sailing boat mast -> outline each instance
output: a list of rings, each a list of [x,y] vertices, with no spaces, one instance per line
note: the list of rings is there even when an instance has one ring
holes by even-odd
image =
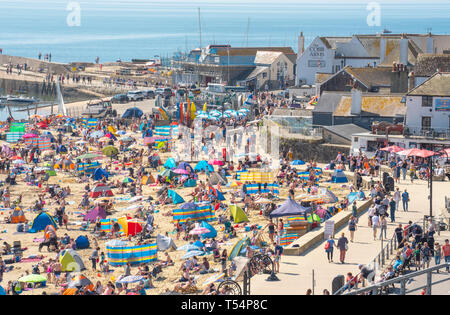
[[[246,47],[248,47],[248,37],[249,33],[250,21],[250,16],[248,19],[246,34]]]
[[[198,7],[198,16],[199,30],[200,46],[201,49],[202,47],[202,36],[201,21],[200,11],[200,7]]]

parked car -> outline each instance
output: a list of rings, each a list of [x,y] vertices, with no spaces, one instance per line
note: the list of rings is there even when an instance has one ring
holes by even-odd
[[[152,90],[144,90],[146,91],[142,91],[144,92],[144,96],[149,99],[154,99],[155,97],[156,96],[154,91]]]
[[[114,103],[128,103],[129,99],[127,95],[128,94],[116,94],[118,95],[114,95],[111,99],[111,102]]]
[[[141,91],[129,91],[127,94],[128,97],[130,101],[143,101],[145,97],[144,98],[144,93]]]

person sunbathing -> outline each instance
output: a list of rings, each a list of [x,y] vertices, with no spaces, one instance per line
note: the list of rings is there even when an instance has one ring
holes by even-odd
[[[163,261],[162,261],[160,265],[164,267],[169,266],[174,266],[175,264],[173,260],[171,258],[167,252],[164,253],[166,257],[167,258]]]
[[[180,293],[187,290],[191,288],[195,288],[195,280],[193,279],[189,279],[187,282],[178,284],[175,286],[173,291]]]

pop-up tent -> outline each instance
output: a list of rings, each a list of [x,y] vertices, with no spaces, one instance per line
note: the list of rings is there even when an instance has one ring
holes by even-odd
[[[197,183],[196,185],[196,180],[192,179],[189,179],[185,181],[184,186],[185,187],[196,187]]]
[[[227,182],[226,178],[223,177],[217,173],[212,173],[209,178],[209,181],[211,185],[216,185],[220,183],[220,184],[225,185],[227,184]]]
[[[94,172],[93,175],[93,179],[97,181],[97,180],[101,180],[103,177],[104,176],[108,181],[108,178],[109,176],[107,171],[101,168],[97,168]]]
[[[61,263],[63,272],[77,272],[82,271],[86,269],[82,259],[80,255],[74,250],[70,249],[66,250],[63,250],[60,254],[59,262]]]
[[[165,162],[164,167],[167,169],[172,169],[176,168],[176,162],[174,158],[170,158]]]
[[[230,205],[229,210],[230,208],[230,212],[234,220],[234,223],[248,222],[249,220],[247,216],[243,210],[239,206],[235,205]]]
[[[291,162],[290,165],[294,165],[292,166],[299,165],[305,165],[306,163],[304,161],[300,160],[295,160]]]
[[[78,249],[86,249],[90,247],[90,243],[87,237],[80,235],[75,241],[77,250]]]
[[[105,211],[102,207],[98,206],[92,210],[87,213],[84,218],[85,221],[95,222],[97,219],[98,218],[102,219],[106,219],[106,215],[107,216]]]
[[[201,234],[203,238],[213,238],[217,237],[217,232],[212,225],[211,225],[205,221],[202,221],[201,223],[201,227],[208,229],[210,232],[202,234]]]
[[[178,167],[178,169],[183,169],[191,173],[195,172],[194,171],[192,167],[186,162],[181,162]]]
[[[209,170],[210,172],[214,172],[214,169],[212,165],[208,164],[208,161],[204,160],[198,162],[196,166],[194,168],[195,171],[205,171]]]
[[[122,118],[126,118],[124,119],[131,118],[139,118],[143,116],[143,111],[136,107],[132,107],[134,108],[128,108],[122,116]]]
[[[23,210],[19,208],[17,208],[13,211],[11,219],[11,223],[22,223],[26,222],[26,219]]]
[[[55,229],[57,229],[57,225],[55,220],[50,214],[46,212],[41,212],[43,213],[38,214],[33,221],[31,229],[29,229],[29,233],[35,233],[40,232],[45,230],[45,228],[49,225],[53,225]]]
[[[310,209],[302,206],[296,202],[292,198],[288,198],[284,203],[275,210],[274,211],[270,213],[270,219],[275,218],[288,216],[305,215]]]
[[[342,170],[335,170],[332,177],[332,183],[347,183],[348,181],[347,177],[346,176]]]
[[[141,184],[143,185],[147,185],[154,184],[156,182],[153,176],[151,175],[149,176],[143,176],[141,180]]]
[[[176,251],[177,247],[174,242],[172,238],[159,234],[157,236],[157,247],[159,251],[164,251],[169,249],[172,248]]]
[[[114,196],[113,192],[112,192],[110,187],[102,183],[99,183],[93,187],[90,193],[90,197],[92,198],[105,197],[109,197]]]
[[[168,190],[168,196],[173,199],[172,200],[173,204],[177,204],[184,203],[185,201],[182,197],[173,190]]]
[[[141,232],[145,223],[144,221],[133,220],[126,217],[122,217],[117,219],[117,221],[121,227],[126,237],[130,236],[129,235],[133,236]]]

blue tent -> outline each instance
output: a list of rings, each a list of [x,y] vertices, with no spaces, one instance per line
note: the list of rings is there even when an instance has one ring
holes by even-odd
[[[221,201],[225,201],[226,200],[223,194],[223,193],[216,189],[217,195],[217,200]]]
[[[75,241],[77,250],[78,249],[86,249],[90,247],[90,243],[87,237],[80,235]]]
[[[183,203],[185,202],[183,198],[173,190],[168,190],[168,195],[171,199],[172,197],[173,204],[178,204]]]
[[[291,162],[290,165],[305,165],[306,163],[304,161],[300,160],[295,160]]]
[[[0,287],[0,296],[5,296],[6,295],[6,291],[1,285]]]
[[[198,171],[205,171],[209,170],[210,172],[214,172],[214,169],[212,165],[208,164],[209,163],[205,160],[203,160],[199,162],[198,163],[193,170]]]
[[[56,222],[52,216],[46,212],[41,212],[43,213],[38,214],[33,221],[31,229],[29,229],[29,233],[35,233],[39,232],[44,231],[47,226],[49,225],[53,225],[56,230],[57,226]]]
[[[200,249],[206,246],[199,240],[198,240],[191,245],[193,245]]]
[[[109,176],[107,171],[101,168],[97,168],[94,172],[93,175],[93,179],[96,180],[101,180],[104,175],[107,180]]]
[[[131,108],[127,109],[125,113],[123,114],[122,118],[139,118],[143,116],[143,111],[136,107]]]
[[[333,175],[332,178],[332,183],[347,183],[348,181],[347,177],[346,176],[342,170],[335,170]]]
[[[178,169],[183,169],[190,172],[191,173],[195,172],[194,171],[192,167],[186,162],[181,162],[178,167]]]
[[[197,183],[196,185],[196,180],[192,179],[187,180],[184,184],[184,187],[196,187]]]
[[[217,237],[217,232],[212,225],[211,225],[205,221],[202,221],[201,225],[202,227],[207,229],[211,231],[208,233],[202,234],[202,237],[205,238],[212,238]]]
[[[284,203],[271,213],[270,214],[270,219],[275,218],[287,216],[303,215],[309,211],[311,209],[303,207],[294,200],[290,198],[288,198]]]
[[[57,155],[58,154],[62,153],[66,153],[68,152],[67,148],[63,145],[59,145],[56,150]]]
[[[164,167],[167,169],[172,169],[176,168],[176,163],[174,159],[172,158],[170,158],[165,162]]]

